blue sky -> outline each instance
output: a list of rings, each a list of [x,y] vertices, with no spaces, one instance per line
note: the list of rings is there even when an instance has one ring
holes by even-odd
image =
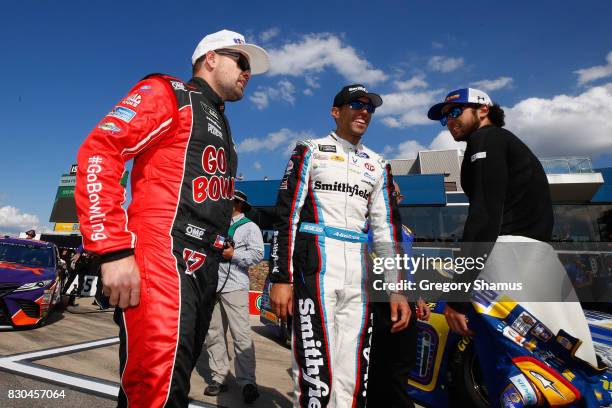
[[[612,166],[612,31],[609,19],[612,9],[610,1],[518,1],[510,2],[398,1],[222,2],[186,1],[166,2],[36,1],[4,2],[0,16],[0,98],[2,175],[0,179],[0,231],[22,231],[31,227],[51,227],[48,222],[60,175],[68,170],[84,137],[139,79],[151,72],[165,72],[188,80],[191,53],[204,34],[226,28],[241,32],[251,41],[267,48],[272,58],[272,69],[268,74],[251,78],[244,101],[228,105],[227,111],[239,150],[239,171],[247,179],[278,178],[283,171],[289,150],[296,139],[322,136],[334,128],[329,112],[334,94],[347,83],[361,82],[384,97],[384,105],[377,111],[363,142],[389,158],[415,156],[419,149],[455,147],[440,124],[426,120],[426,109],[450,90],[470,85],[484,89],[507,110],[507,127],[529,144],[539,156],[590,155],[598,167]]]

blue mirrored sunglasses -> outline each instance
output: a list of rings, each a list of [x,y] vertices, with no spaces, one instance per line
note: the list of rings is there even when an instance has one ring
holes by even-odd
[[[371,102],[364,102],[357,100],[349,103],[348,104],[349,107],[354,110],[361,110],[365,108],[366,109],[368,113],[374,113],[376,108],[375,107]]]
[[[447,112],[446,112],[440,120],[441,125],[443,126],[447,126],[448,120],[448,118],[456,119],[457,118],[463,113],[463,110],[468,106],[456,106],[452,108]]]

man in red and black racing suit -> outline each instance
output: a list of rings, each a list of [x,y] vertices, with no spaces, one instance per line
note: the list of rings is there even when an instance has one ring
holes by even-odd
[[[125,99],[119,102],[88,136],[79,151],[76,194],[77,209],[85,248],[101,256],[104,292],[109,295],[111,304],[116,305],[115,320],[120,328],[120,365],[121,385],[118,398],[119,406],[142,407],[187,406],[191,372],[201,350],[212,312],[217,284],[218,258],[231,217],[237,158],[224,110],[224,101],[240,100],[250,76],[268,70],[267,54],[259,47],[245,43],[243,35],[225,30],[207,36],[200,42],[192,57],[194,77],[187,83],[165,75],[151,75],[136,84]],[[134,158],[131,181],[132,201],[126,213],[122,207],[126,191],[119,185],[125,162]]]
[[[337,124],[336,131],[323,138],[299,142],[292,154],[279,188],[271,256],[270,278],[273,283],[270,296],[274,311],[284,319],[289,312],[293,314],[293,351],[294,405],[304,407],[365,407],[371,327],[371,311],[368,306],[367,275],[367,225],[371,226],[375,248],[381,256],[394,256],[402,239],[402,227],[398,206],[392,194],[394,190],[390,165],[377,154],[360,143],[376,107],[383,103],[379,96],[369,92],[361,85],[351,85],[342,89],[335,98],[331,113]],[[391,308],[396,330],[405,329],[411,316],[406,297],[394,293]],[[399,273],[395,268],[389,272],[389,280],[398,281]]]

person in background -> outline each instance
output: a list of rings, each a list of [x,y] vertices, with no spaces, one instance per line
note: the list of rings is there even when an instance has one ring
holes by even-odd
[[[368,372],[367,407],[375,407],[404,408],[415,407],[407,392],[407,386],[410,372],[416,361],[417,343],[417,334],[416,319],[411,319],[407,329],[395,332],[390,331],[394,323],[390,318],[390,303],[377,301],[371,303],[373,314],[373,321],[372,344],[370,352],[370,366]],[[412,256],[412,244],[414,240],[414,233],[406,226],[402,224],[402,241],[404,252],[408,257]],[[416,303],[416,314],[419,319],[426,321],[430,318],[430,307],[420,298]],[[394,180],[394,190],[393,195],[398,207],[403,199],[399,184]],[[411,270],[406,270],[406,279],[410,280]]]
[[[225,249],[222,254],[223,259],[220,264],[217,300],[205,342],[209,358],[209,363],[212,373],[212,382],[205,388],[204,395],[214,396],[227,390],[226,380],[230,370],[226,337],[228,326],[232,336],[234,348],[234,363],[236,380],[242,389],[244,403],[253,403],[259,396],[255,375],[255,351],[251,333],[249,307],[249,267],[258,263],[263,259],[264,247],[261,229],[244,214],[251,208],[243,191],[236,190],[234,196],[234,205],[231,223],[228,235],[235,244]]]

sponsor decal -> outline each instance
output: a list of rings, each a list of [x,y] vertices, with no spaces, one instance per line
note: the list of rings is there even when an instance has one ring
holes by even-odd
[[[331,157],[330,155],[330,160],[334,161],[343,162],[345,161],[344,157],[343,157],[339,155],[332,155]]]
[[[370,196],[370,192],[365,190],[361,190],[359,184],[351,185],[344,183],[334,182],[333,184],[329,183],[324,183],[318,180],[314,183],[314,190],[331,191],[335,191],[345,193],[347,193],[350,197],[357,196],[364,198],[366,200],[368,200]]]
[[[210,122],[208,122],[208,133],[212,134],[213,135],[222,139],[223,137],[223,135],[221,131]]]
[[[568,339],[567,338],[560,335],[558,335],[556,339],[559,344],[566,349],[571,351],[571,350],[573,347],[573,343]]]
[[[374,171],[375,169],[374,165],[368,162],[367,161],[364,165],[365,168],[369,171]]]
[[[504,336],[518,345],[522,346],[525,342],[525,338],[522,336],[520,334],[510,327],[507,326],[503,328],[502,332]]]
[[[487,158],[486,157],[486,152],[479,152],[471,156],[470,160],[473,162],[479,159]]]
[[[279,189],[280,190],[287,190],[288,186],[288,181],[287,179],[283,179],[280,184]]]
[[[107,116],[115,117],[127,123],[128,123],[136,116],[136,112],[130,109],[124,107],[118,106],[117,105]]]
[[[113,133],[118,133],[122,131],[122,129],[114,123],[112,122],[107,122],[100,124],[98,127],[99,129]]]
[[[184,83],[177,81],[170,81],[172,86],[175,90],[187,91],[187,90]]]
[[[145,85],[141,86],[138,90],[139,91],[144,91],[142,92],[147,93],[151,91],[152,87],[149,85]]]
[[[103,189],[103,183],[98,181],[98,175],[102,170],[103,159],[99,156],[93,156],[88,158],[88,165],[86,171],[86,183],[85,187],[89,203],[88,214],[88,218],[91,224],[91,230],[90,239],[93,241],[105,240],[107,237],[104,223],[106,214],[103,210],[100,201],[100,193]]]
[[[284,173],[285,177],[286,176],[290,175],[293,170],[294,166],[293,160],[292,162],[291,159],[288,163]]]
[[[223,177],[218,174],[226,174],[227,168],[227,160],[224,148],[210,145],[203,150],[201,163],[203,171],[212,177],[200,176],[192,180],[192,193],[194,202],[201,203],[208,199],[215,201],[220,199],[230,200],[233,198],[235,181],[233,177]]]
[[[364,171],[363,176],[366,178],[374,182],[377,180],[375,176],[367,172],[365,172]]]
[[[530,314],[526,312],[522,312],[514,321],[511,326],[516,331],[524,337],[534,325],[536,321]]]
[[[274,229],[273,234],[273,238],[270,259],[272,262],[273,267],[272,268],[272,274],[276,274],[280,273],[278,266],[278,231]]]
[[[456,94],[450,95],[446,97],[445,102],[451,101],[455,99],[460,98],[460,94],[458,93]]]
[[[375,185],[375,183],[371,181],[364,178],[365,179],[361,179],[360,181],[366,184],[371,186],[372,187],[376,186]]]
[[[366,93],[368,92],[366,88],[362,86],[359,86],[355,87],[351,87],[347,90],[351,93],[358,91],[362,91]]]
[[[197,270],[204,264],[207,255],[189,248],[185,248],[183,251],[183,258],[186,265],[186,274],[191,275]]]
[[[200,102],[202,108],[206,114],[211,116],[217,120],[218,121],[220,121],[220,117],[216,110],[203,102]]]
[[[545,342],[549,341],[552,337],[552,332],[549,331],[543,324],[539,323],[535,325],[535,326],[531,331],[532,334],[539,339]]]
[[[511,377],[510,380],[516,388],[516,389],[520,394],[525,405],[537,405],[538,399],[536,392],[531,384],[527,378],[522,374],[518,374],[518,375]]]
[[[318,147],[319,151],[323,152],[327,152],[336,153],[336,146],[334,145],[323,145],[319,144]]]
[[[120,103],[131,106],[136,107],[141,103],[142,98],[140,94],[137,93],[130,95]]]
[[[501,397],[500,402],[501,403],[500,408],[519,408],[524,406],[522,402],[521,398],[516,389],[511,383],[504,390]]]
[[[328,163],[314,163],[313,166],[314,169],[321,168],[326,168],[328,167]]]
[[[312,321],[312,317],[315,313],[315,305],[313,299],[307,298],[298,300],[299,324],[300,334],[303,352],[306,357],[304,362],[304,366],[301,368],[303,381],[309,385],[308,396],[309,397],[308,404],[309,407],[321,407],[321,398],[327,396],[330,390],[330,386],[320,379],[320,371],[325,370],[325,365],[321,349],[322,345],[321,341],[314,339],[314,335]]]
[[[191,224],[187,224],[187,226],[185,230],[186,235],[196,239],[201,240],[206,231],[204,228]]]
[[[317,153],[314,153],[313,157],[317,160],[323,160],[321,161],[329,160],[329,156]]]
[[[244,44],[244,40],[243,40],[240,38],[234,38],[233,40],[235,44]]]
[[[371,157],[368,154],[362,151],[358,151],[354,154],[358,157],[365,158],[365,159],[369,159]]]

